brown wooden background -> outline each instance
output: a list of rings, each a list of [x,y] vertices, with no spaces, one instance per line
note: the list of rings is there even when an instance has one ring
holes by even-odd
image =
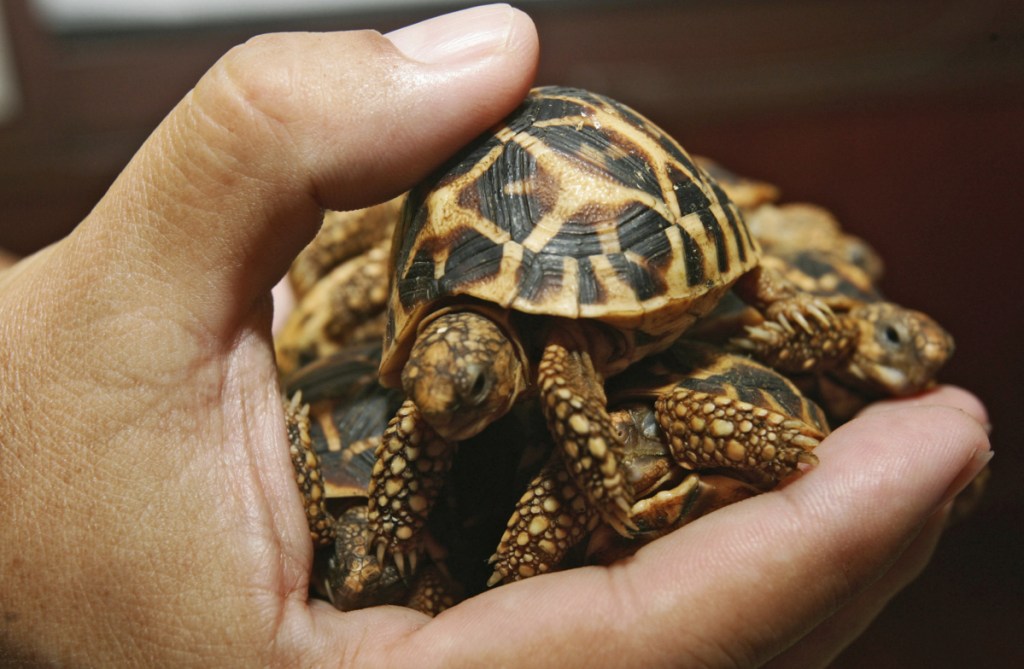
[[[958,351],[944,378],[973,389],[988,403],[994,427],[995,473],[986,499],[972,521],[949,532],[926,574],[896,599],[879,620],[838,662],[840,667],[1011,666],[1024,657],[1024,537],[1024,464],[1016,422],[1022,414],[1024,310],[1021,306],[1024,209],[1024,11],[1022,3],[975,0],[921,1],[762,2],[737,0],[720,2],[526,3],[541,32],[543,59],[538,82],[580,85],[613,95],[653,117],[693,151],[714,157],[733,169],[780,184],[787,200],[816,202],[833,210],[849,229],[872,242],[889,262],[885,289],[893,299],[932,313],[956,335]],[[427,12],[298,17],[276,22],[223,24],[185,29],[52,34],[22,0],[3,4],[11,34],[24,99],[20,115],[0,128],[0,246],[24,254],[63,236],[87,212],[152,128],[222,52],[253,34],[282,29],[394,28],[426,16]]]

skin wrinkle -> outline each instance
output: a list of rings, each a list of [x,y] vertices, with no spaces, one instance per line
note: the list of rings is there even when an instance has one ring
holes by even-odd
[[[763,545],[771,546],[778,535],[801,536],[801,526],[812,521],[805,516],[793,515],[784,510],[762,509],[745,515],[742,520],[745,532],[715,532],[733,540],[724,543],[716,536],[693,536],[689,543],[693,545],[711,544],[706,552],[700,552],[687,571],[701,574],[723,569],[735,575],[743,574],[743,587],[729,588],[729,584],[722,584],[731,591],[704,590],[702,599],[690,603],[694,607],[733,629],[743,629],[746,633],[732,638],[726,643],[714,642],[728,636],[704,630],[704,635],[694,635],[697,639],[689,644],[697,655],[700,664],[708,663],[719,667],[722,657],[729,659],[727,666],[754,666],[759,653],[757,647],[778,638],[779,632],[772,628],[771,621],[759,621],[756,604],[736,607],[736,601],[774,599],[778,596],[772,592],[780,585],[785,594],[785,585],[793,576],[787,556],[775,556],[772,552],[764,550]],[[782,500],[775,500],[790,509],[793,505]],[[743,614],[748,611],[754,616],[751,621]],[[716,557],[704,560],[704,555]],[[705,530],[704,525],[693,529]]]
[[[321,174],[323,165],[309,163],[311,159],[322,158],[335,163],[337,156],[324,154],[322,147],[324,139],[318,135],[327,129],[308,122],[311,105],[316,116],[326,118],[334,111],[322,108],[323,97],[316,95],[305,86],[296,86],[295,68],[301,64],[304,75],[311,61],[321,73],[326,70],[323,62],[304,57],[297,59],[272,58],[282,42],[290,42],[293,36],[269,35],[254,38],[242,46],[231,50],[220,62],[209,85],[197,88],[196,103],[214,123],[231,131],[227,123],[217,123],[216,115],[230,109],[227,118],[235,119],[239,113],[251,118],[245,129],[250,132],[253,125],[264,129],[257,136],[269,134],[275,147],[287,147],[287,153],[297,162],[294,176],[303,181],[310,175]],[[374,63],[374,69],[381,69],[379,53],[382,41],[374,30],[350,34],[350,39],[361,41],[363,49],[372,52],[362,57]],[[348,96],[360,99],[361,88],[372,89],[374,85],[367,81],[352,87],[354,77],[349,72],[358,71],[359,63],[351,63],[343,72],[340,84],[337,71],[331,78],[331,85],[343,85]],[[243,151],[240,156],[236,142],[227,141],[224,145],[232,147],[221,152],[249,163],[250,157]],[[252,147],[256,158],[263,157],[265,146]],[[204,94],[211,89],[214,102],[207,103]],[[282,161],[259,160],[256,165],[275,164]],[[312,39],[321,40],[320,36],[312,35]],[[277,66],[268,68],[267,63]]]
[[[206,244],[196,247],[188,230],[184,228],[180,233],[189,239],[182,241],[189,247],[197,267],[213,264],[214,258],[219,258],[222,270],[231,269],[238,287],[226,292],[240,296],[248,292],[242,286],[253,274],[251,265],[253,257],[263,257],[267,255],[262,249],[256,248],[257,240],[248,237],[234,238],[226,230],[211,233]],[[227,227],[235,218],[254,218],[271,215],[250,201],[264,199],[266,195],[247,198],[239,202],[236,198],[182,198],[175,202],[176,218],[187,220],[206,218],[212,213]],[[243,318],[252,305],[243,303],[230,305],[234,309],[224,309],[227,305],[216,301],[222,293],[217,284],[226,272],[205,277],[199,272],[189,280],[195,285],[190,291],[196,298],[190,303],[194,322],[205,322],[210,312],[233,311],[235,315],[226,319],[219,327],[229,331],[237,327],[237,318]],[[249,179],[245,190],[249,192],[262,192],[268,194],[278,190],[277,186]],[[175,269],[162,257],[153,258],[153,264],[168,274]],[[168,275],[168,288],[181,281],[180,276]],[[307,217],[297,214],[292,220],[300,221]],[[162,244],[173,247],[177,243],[169,240]],[[166,162],[177,165],[178,161],[172,158]],[[200,170],[198,166],[181,169]],[[191,183],[196,184],[204,180],[196,179]],[[231,212],[229,216],[216,213]],[[316,208],[310,207],[310,213]]]
[[[852,508],[857,509],[857,515],[864,515],[864,504],[856,504],[842,490],[863,487],[862,475],[870,477],[871,473],[865,469],[851,482],[852,488],[842,482],[831,490],[820,490],[819,498],[812,498],[807,512],[804,506],[795,507],[799,513],[793,514],[793,501],[782,491],[761,497],[757,518],[743,520],[746,533],[740,535],[743,543],[736,546],[730,551],[728,546],[722,547],[714,536],[706,537],[698,536],[698,532],[704,525],[700,519],[684,530],[689,532],[691,545],[708,545],[708,554],[721,558],[725,555],[731,554],[735,556],[733,562],[750,564],[750,560],[763,561],[772,557],[757,547],[763,541],[771,542],[770,534],[780,529],[776,523],[777,519],[786,519],[790,530],[781,530],[794,541],[800,541],[801,536],[800,527],[806,523],[814,523],[813,515],[849,514]],[[835,610],[841,602],[846,602],[854,595],[870,585],[869,581],[862,581],[863,576],[839,573],[836,577],[839,583],[828,583],[833,595],[826,591],[817,605],[828,614]],[[862,540],[858,537],[850,537],[848,542],[838,541],[836,550],[829,552],[819,551],[820,555],[815,562],[833,567],[846,564],[853,545]],[[878,454],[864,453],[864,463],[877,463],[878,467],[888,469],[887,453]],[[868,509],[866,521],[851,520],[843,523],[844,527],[856,526],[864,522],[878,522],[871,519],[872,509]],[[747,503],[742,501],[729,509],[730,514],[738,513]],[[765,639],[780,637],[780,630],[768,630]],[[715,565],[692,563],[693,569],[699,571]],[[718,523],[719,536],[735,537],[737,533],[725,532]],[[933,436],[929,434],[918,440],[924,445],[933,441]],[[771,499],[773,504],[783,508],[765,509],[763,503]],[[709,604],[730,598],[720,592]],[[900,492],[883,488],[878,493],[887,495]],[[696,608],[704,610],[704,602],[692,602]],[[637,558],[652,558],[641,551]],[[881,476],[874,478],[883,480],[887,478],[883,471]],[[664,553],[659,553],[655,556],[660,559],[664,558]],[[771,587],[771,581],[767,581],[764,587]],[[900,528],[894,528],[893,532],[898,535]],[[730,624],[742,624],[733,619]],[[725,565],[729,570],[736,565]],[[903,549],[901,544],[897,549],[897,553]],[[752,653],[750,657],[756,657],[759,653]],[[766,530],[758,533],[758,527]],[[771,595],[763,591],[759,594]],[[879,434],[887,433],[879,430]]]
[[[261,597],[270,611],[262,617],[269,621],[266,655],[272,658],[281,654],[278,645],[286,625],[288,609],[304,602],[312,558],[312,550],[308,540],[304,540],[304,522],[299,496],[289,475],[291,468],[286,444],[281,443],[281,447],[268,453],[254,447],[238,449],[237,453],[244,462],[226,462],[225,466],[237,471],[247,471],[254,484],[252,502],[241,505],[249,514],[247,525],[251,528],[251,541],[237,547],[248,553],[260,565],[278,565],[274,570],[260,569],[251,574],[252,579],[261,574],[260,583],[254,581],[251,585]],[[272,379],[247,379],[259,370],[272,369],[270,364],[254,364],[250,357],[266,356],[265,337],[260,330],[244,329],[234,350],[227,376],[227,395],[242,397],[237,390],[253,383],[272,389],[277,388]],[[235,405],[239,427],[228,431],[244,434],[265,434],[268,441],[284,442],[284,424],[278,406],[281,399],[274,390],[262,397],[259,404],[251,407],[244,400]],[[235,494],[244,493],[247,486],[237,486]],[[280,538],[290,535],[292,540],[283,544]],[[265,312],[256,316],[259,321],[266,321]],[[271,458],[280,462],[265,462]]]

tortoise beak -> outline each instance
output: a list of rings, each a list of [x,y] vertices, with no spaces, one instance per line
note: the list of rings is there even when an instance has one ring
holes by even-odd
[[[429,379],[417,379],[407,390],[425,420],[440,436],[449,441],[455,441],[467,439],[477,434],[497,417],[490,407],[479,408],[469,405],[459,393],[455,383],[449,378],[444,377],[438,378]]]

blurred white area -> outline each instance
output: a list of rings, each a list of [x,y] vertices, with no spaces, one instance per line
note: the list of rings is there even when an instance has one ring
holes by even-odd
[[[342,13],[347,12],[436,6],[445,10],[481,3],[468,0],[439,2],[435,0],[32,0],[40,15],[51,28],[57,31],[133,27],[154,27],[201,24],[205,22],[244,19],[276,18],[314,13]]]
[[[0,124],[13,117],[18,110],[20,97],[17,76],[15,70],[12,52],[10,46],[6,22],[2,5],[0,5]]]

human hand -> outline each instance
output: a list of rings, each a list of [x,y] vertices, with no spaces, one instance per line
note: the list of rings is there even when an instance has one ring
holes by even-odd
[[[71,236],[0,275],[0,328],[3,377],[0,487],[3,632],[0,652],[20,660],[74,664],[453,666],[463,665],[606,666],[753,665],[774,657],[797,666],[825,662],[864,628],[885,602],[921,569],[939,535],[947,501],[988,453],[984,410],[970,394],[947,387],[922,398],[878,405],[836,432],[818,448],[821,465],[783,489],[723,509],[643,548],[636,556],[610,568],[578,569],[496,588],[430,620],[409,610],[387,607],[344,613],[306,597],[312,551],[287,452],[270,341],[270,288],[315,229],[320,206],[346,210],[400,193],[525,96],[535,65],[537,41],[526,18],[507,9],[491,7],[460,18],[492,21],[491,40],[455,37],[471,27],[431,24],[393,38],[400,48],[428,64],[405,59],[383,38],[367,33],[264,37],[225,56],[157,130],[98,206]],[[464,47],[448,63],[434,62],[422,49],[441,33],[444,45]]]
[[[0,655],[24,662],[101,665],[320,665],[344,660],[408,625],[406,612],[378,612],[353,618],[305,601],[312,551],[289,457],[270,336],[271,288],[315,232],[323,208],[351,209],[404,192],[455,151],[512,110],[525,96],[536,68],[537,38],[528,17],[506,6],[491,6],[397,32],[386,38],[372,32],[265,36],[224,56],[160,125],[91,213],[70,236],[0,274],[1,469],[0,473],[2,629]]]

